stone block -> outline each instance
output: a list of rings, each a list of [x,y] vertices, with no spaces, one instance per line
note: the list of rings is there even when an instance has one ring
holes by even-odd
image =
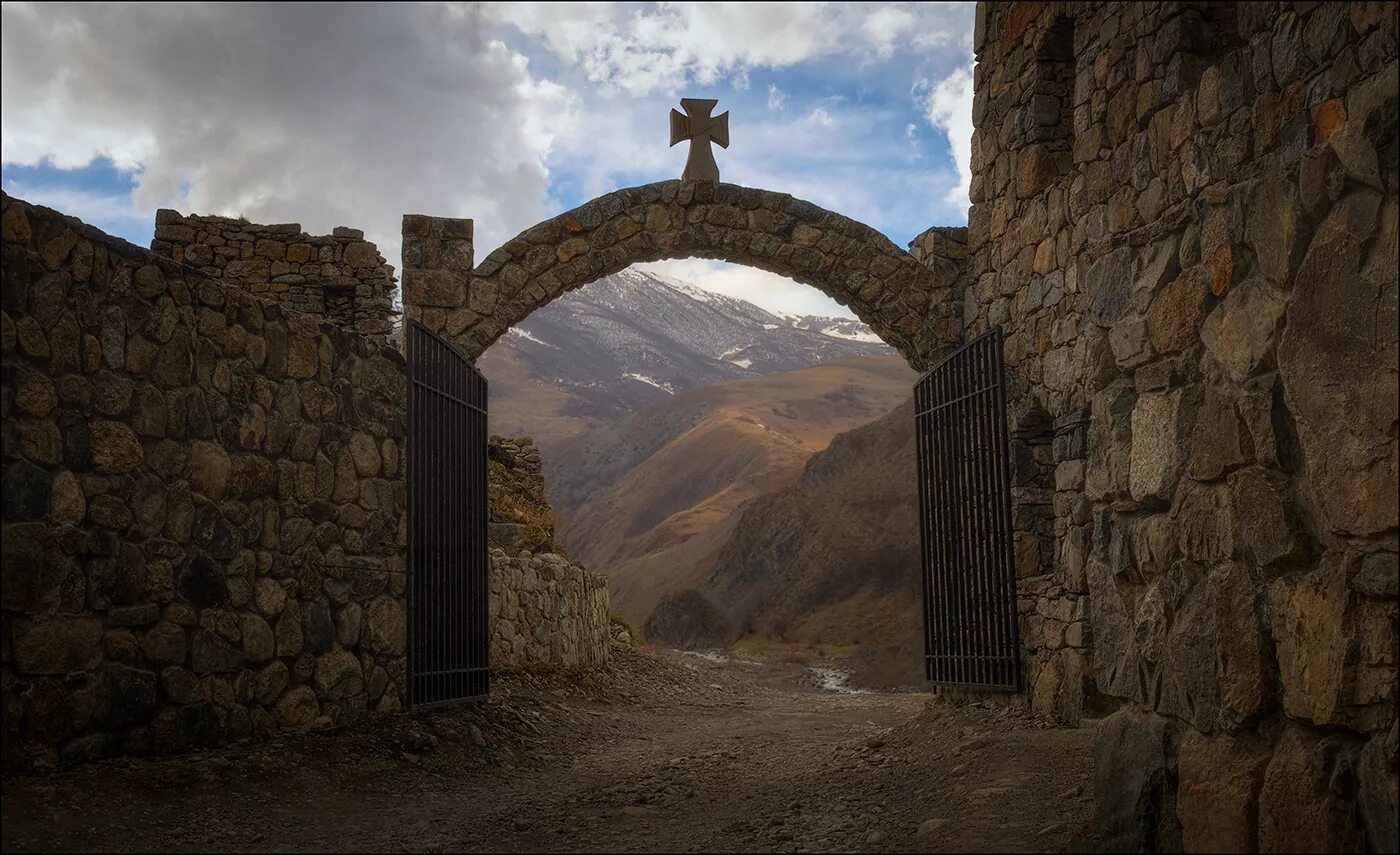
[[[1206,317],[1201,329],[1201,339],[1210,353],[1234,382],[1243,383],[1262,368],[1271,367],[1277,332],[1287,305],[1262,279],[1250,279],[1230,291],[1223,301]]]
[[[1214,617],[1221,689],[1221,702],[1227,718],[1235,724],[1249,724],[1263,712],[1272,696],[1274,680],[1268,641],[1261,619],[1263,596],[1245,566],[1235,562],[1225,562],[1213,570],[1211,590],[1214,596]]]
[[[96,668],[101,661],[102,621],[94,617],[73,616],[38,619],[16,620],[13,625],[13,661],[21,673],[41,675],[61,675]]]
[[[1369,842],[1371,852],[1392,852],[1397,850],[1400,834],[1397,830],[1398,817],[1397,792],[1397,723],[1392,723],[1389,732],[1374,734],[1361,752],[1357,770],[1358,786],[1357,805]]]
[[[1284,711],[1295,719],[1319,725],[1345,725],[1365,732],[1382,726],[1395,718],[1395,604],[1358,596],[1348,585],[1348,578],[1358,570],[1359,559],[1336,552],[1326,553],[1316,569],[1277,580],[1269,590],[1269,609],[1281,684]]]
[[[1211,283],[1209,269],[1204,265],[1196,265],[1184,271],[1159,291],[1152,301],[1147,314],[1147,330],[1154,349],[1160,353],[1171,353],[1187,348],[1199,339],[1201,326],[1209,309]]]
[[[1188,729],[1182,739],[1177,760],[1178,777],[1177,812],[1181,827],[1183,850],[1189,852],[1252,852],[1258,849],[1258,800],[1265,768],[1271,756],[1270,745],[1257,737],[1250,735],[1211,737]]]
[[[1131,419],[1131,446],[1129,470],[1129,488],[1134,501],[1167,501],[1173,493],[1186,461],[1186,446],[1198,396],[1179,389],[1168,392],[1145,394],[1139,397],[1133,407]]]
[[[1107,851],[1177,851],[1181,845],[1181,830],[1177,816],[1174,781],[1167,762],[1169,733],[1166,719],[1126,707],[1101,720],[1095,733],[1094,812],[1094,829]]]
[[[1351,740],[1343,735],[1323,736],[1307,728],[1291,725],[1284,729],[1266,768],[1259,798],[1259,852],[1325,852],[1360,851],[1365,848],[1365,837],[1350,799],[1355,786],[1354,747]]]
[[[1207,387],[1203,392],[1195,422],[1190,432],[1190,441],[1188,474],[1194,479],[1201,481],[1213,481],[1246,462],[1245,450],[1252,446],[1238,415],[1233,399],[1215,387]]]
[[[1397,406],[1397,331],[1400,327],[1395,296],[1396,203],[1388,201],[1382,217],[1379,195],[1367,190],[1354,190],[1340,201],[1316,232],[1299,269],[1278,350],[1278,362],[1288,408],[1296,421],[1305,471],[1324,524],[1332,532],[1364,535],[1395,528],[1400,500],[1396,482],[1400,474],[1400,451],[1394,441]],[[1379,230],[1374,251],[1365,249]]]
[[[1289,558],[1301,552],[1303,544],[1298,533],[1301,528],[1296,521],[1286,480],[1261,468],[1252,467],[1232,472],[1228,480],[1235,531],[1235,544],[1244,556],[1263,567]]]

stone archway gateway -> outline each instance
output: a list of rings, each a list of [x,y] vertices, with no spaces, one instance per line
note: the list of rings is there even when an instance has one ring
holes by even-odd
[[[565,293],[636,263],[695,257],[720,260],[766,270],[816,288],[848,307],[918,370],[926,369],[957,340],[957,321],[952,307],[955,270],[919,261],[871,227],[787,194],[723,183],[672,180],[614,191],[523,231],[474,265],[473,221],[408,215],[403,218],[403,296],[406,317],[451,340],[474,359],[513,325]]]
[[[984,338],[956,350],[960,319],[953,309],[954,264],[939,257],[916,259],[871,227],[786,194],[709,181],[681,179],[615,191],[527,229],[475,264],[473,221],[406,214],[403,223],[403,287],[410,373],[435,368],[412,342],[444,341],[436,351],[462,363],[447,373],[467,374],[471,363],[512,326],[565,293],[638,263],[692,257],[709,258],[760,268],[812,286],[847,306],[918,370],[929,371],[916,389],[926,677],[938,684],[1016,690],[1021,684],[1015,614],[1001,337]],[[409,470],[414,496],[449,498],[455,493],[431,455]],[[429,544],[442,515],[411,513],[412,542]],[[430,547],[410,556],[410,568],[453,564]],[[485,530],[472,540],[484,551]]]

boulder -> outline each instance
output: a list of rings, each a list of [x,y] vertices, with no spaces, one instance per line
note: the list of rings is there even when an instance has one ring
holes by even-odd
[[[1396,527],[1399,502],[1400,452],[1395,441],[1397,393],[1397,294],[1395,202],[1386,202],[1383,214],[1379,193],[1360,188],[1343,197],[1320,226],[1297,273],[1278,352],[1279,367],[1289,410],[1296,420],[1304,468],[1324,524],[1333,532],[1364,536]]]
[[[1306,728],[1294,725],[1285,728],[1267,765],[1259,797],[1259,852],[1357,852],[1365,850],[1365,838],[1355,810],[1350,802],[1356,791],[1355,750],[1353,740],[1340,734],[1325,736]]]
[[[13,627],[13,651],[14,661],[19,671],[26,674],[65,674],[93,669],[101,663],[102,621],[95,617],[78,617],[74,616],[14,621]]]
[[[1134,501],[1169,500],[1180,477],[1185,461],[1189,430],[1194,419],[1194,403],[1197,396],[1188,394],[1187,390],[1177,389],[1168,392],[1150,393],[1139,396],[1132,410],[1131,423],[1131,453],[1129,467],[1129,488]]]
[[[276,703],[275,709],[278,725],[283,728],[296,728],[306,726],[316,719],[320,713],[320,706],[314,690],[308,686],[297,686],[287,691]]]
[[[106,722],[108,726],[116,728],[146,721],[156,707],[157,693],[157,676],[154,672],[116,664],[109,664],[106,669],[109,686],[109,704]]]
[[[1287,305],[1263,279],[1252,278],[1233,288],[1206,318],[1201,328],[1201,338],[1209,352],[1235,382],[1241,383],[1271,364],[1278,329]]]
[[[347,698],[362,693],[364,686],[363,677],[359,661],[351,652],[338,648],[317,659],[313,676],[313,681],[320,696],[331,699]]]
[[[1178,851],[1181,845],[1181,829],[1177,818],[1175,781],[1167,766],[1168,721],[1155,715],[1126,706],[1099,722],[1095,738],[1094,809],[1094,830],[1107,851]]]
[[[1258,845],[1258,802],[1264,771],[1271,755],[1269,745],[1257,737],[1249,735],[1211,737],[1188,729],[1182,739],[1177,760],[1178,777],[1177,814],[1180,821],[1183,850],[1189,852],[1254,852]]]
[[[406,620],[403,604],[394,598],[384,595],[375,599],[368,608],[365,620],[364,637],[366,646],[372,651],[392,655],[402,655],[406,646]]]
[[[241,632],[243,650],[249,662],[260,662],[273,658],[275,651],[275,639],[272,629],[263,618],[255,614],[245,612],[239,615],[239,624]]]
[[[124,474],[133,470],[143,462],[144,454],[140,441],[130,427],[122,423],[108,420],[97,420],[91,426],[91,446],[92,464],[96,471],[106,474]]]

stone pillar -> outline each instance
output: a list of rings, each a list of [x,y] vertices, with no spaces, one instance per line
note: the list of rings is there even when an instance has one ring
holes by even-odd
[[[475,319],[467,305],[471,272],[474,265],[473,220],[405,214],[402,223],[402,287],[405,323],[416,320],[435,333],[451,337],[460,334]]]

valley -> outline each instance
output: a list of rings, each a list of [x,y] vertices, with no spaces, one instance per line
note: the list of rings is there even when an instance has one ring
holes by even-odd
[[[501,435],[532,435],[548,456],[563,440],[628,417],[642,408],[685,391],[727,381],[764,376],[854,356],[889,356],[893,354],[865,325],[853,319],[776,314],[749,302],[706,291],[664,275],[633,268],[603,278],[534,312],[488,350],[477,363],[491,383],[491,430]]]
[[[533,314],[481,360],[492,386],[491,429],[531,435],[542,449],[548,495],[558,522],[557,541],[575,561],[608,578],[612,611],[654,642],[678,647],[724,648],[738,643],[760,651],[840,647],[854,664],[856,682],[886,687],[920,682],[918,543],[910,388],[917,375],[856,320],[784,316],[671,279],[634,269],[606,278]]]

